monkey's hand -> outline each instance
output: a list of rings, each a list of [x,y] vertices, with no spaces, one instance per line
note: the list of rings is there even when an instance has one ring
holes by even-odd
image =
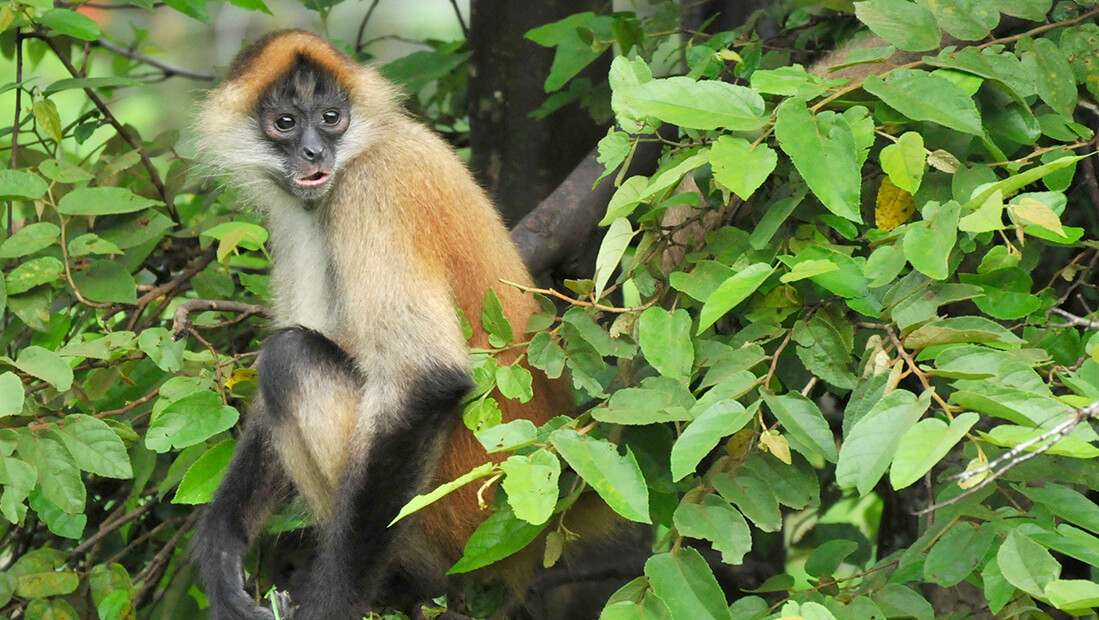
[[[292,601],[289,593],[283,590],[275,590],[269,594],[267,598],[273,605],[275,610],[271,618],[279,620],[292,620],[295,614],[296,607]]]

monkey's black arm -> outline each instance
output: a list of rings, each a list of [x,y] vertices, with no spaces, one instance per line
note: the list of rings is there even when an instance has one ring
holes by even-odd
[[[236,448],[227,473],[210,504],[205,509],[197,527],[191,557],[198,570],[210,604],[211,616],[214,620],[273,620],[274,616],[270,610],[259,606],[244,590],[242,561],[250,538],[266,519],[285,484],[282,469],[271,447],[268,428],[262,422],[263,412],[255,406],[252,419]]]
[[[377,431],[369,441],[373,448],[351,456],[342,477],[332,519],[324,533],[310,577],[309,587],[304,593],[295,620],[332,620],[359,619],[361,601],[374,599],[391,557],[391,548],[408,519],[391,528],[387,526],[404,505],[418,492],[429,471],[437,445],[456,421],[461,400],[473,385],[467,370],[453,368],[438,368],[418,380],[408,396],[408,401],[397,411],[387,412],[386,429]]]

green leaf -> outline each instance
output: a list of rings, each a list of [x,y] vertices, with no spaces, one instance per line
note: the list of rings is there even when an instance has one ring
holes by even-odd
[[[31,509],[36,513],[39,519],[45,523],[52,534],[73,540],[83,539],[88,520],[87,514],[67,514],[56,505],[39,492],[34,492],[29,495]]]
[[[966,522],[959,522],[951,526],[932,547],[924,562],[923,573],[926,580],[944,587],[951,587],[966,579],[982,562],[996,537],[995,528],[988,522],[979,527]]]
[[[694,472],[699,462],[716,447],[721,440],[743,428],[752,419],[752,415],[736,400],[722,400],[712,405],[702,413],[686,428],[673,445],[670,457],[671,471],[673,480],[678,481]]]
[[[129,190],[121,187],[95,187],[74,189],[59,200],[57,207],[60,213],[66,215],[96,215],[119,214],[136,212],[161,203],[150,199],[138,196]]]
[[[70,414],[51,429],[62,441],[80,468],[85,471],[110,478],[129,479],[133,477],[129,456],[123,443],[116,432],[106,423],[92,416],[81,414]]]
[[[767,122],[762,97],[752,89],[720,81],[696,81],[688,77],[676,76],[642,83],[621,94],[631,109],[643,116],[651,116],[680,127],[705,130],[724,128],[735,131],[750,131],[761,127]]]
[[[64,274],[64,265],[58,259],[48,256],[44,256],[31,259],[15,267],[5,278],[6,295],[17,295],[40,285],[55,282]]]
[[[775,127],[775,134],[782,149],[789,157],[812,191],[831,213],[858,223],[862,222],[859,205],[861,178],[855,135],[852,127],[845,117],[831,113],[814,116],[807,108],[803,100],[789,99],[778,106]]]
[[[808,574],[815,577],[820,577],[834,574],[842,562],[849,556],[858,549],[859,545],[856,541],[845,539],[834,539],[823,543],[811,552],[805,564],[805,569]]]
[[[488,565],[523,549],[541,533],[545,525],[533,525],[515,516],[510,506],[506,506],[487,518],[470,537],[466,544],[463,556],[446,574],[465,573]]]
[[[881,610],[886,618],[914,617],[918,620],[932,620],[936,617],[934,607],[923,596],[912,589],[900,584],[892,583],[885,585],[882,589],[874,593],[871,597]]]
[[[974,211],[960,218],[958,225],[958,229],[965,232],[981,233],[1004,229],[1003,218],[1004,203],[1001,191],[996,191],[986,197],[985,201]]]
[[[239,418],[239,412],[234,408],[224,404],[217,393],[210,391],[203,391],[188,395],[168,405],[151,423],[146,434],[145,445],[151,450],[161,453],[197,444],[234,426]]]
[[[652,556],[645,564],[645,574],[649,579],[652,588],[665,603],[674,618],[691,619],[711,618],[732,620],[725,597],[707,563],[696,550],[689,547],[681,547],[674,553],[663,553]]]
[[[910,119],[917,121],[930,121],[970,135],[982,135],[984,131],[980,115],[972,98],[961,87],[941,76],[914,69],[898,69],[890,73],[884,81],[876,75],[869,76],[864,83],[864,89],[879,98],[888,105]]]
[[[897,187],[914,194],[918,191],[923,177],[925,163],[927,155],[922,136],[916,132],[905,132],[896,143],[884,146],[880,154],[880,162],[883,170]]]
[[[79,585],[79,577],[75,571],[52,571],[23,575],[18,578],[18,584],[15,595],[27,598],[44,598],[54,596],[62,596],[74,592]]]
[[[975,41],[985,38],[999,22],[999,13],[997,5],[988,3],[983,0],[920,0],[920,4],[931,11],[939,24],[949,34],[964,41]]]
[[[59,237],[60,229],[54,224],[47,222],[36,222],[28,225],[17,231],[0,245],[0,258],[15,258],[30,255],[55,243]]]
[[[769,454],[751,452],[743,464],[737,471],[769,482],[772,491],[779,502],[796,510],[800,510],[810,505],[820,504],[820,484],[816,471],[805,460],[795,456],[793,465],[786,464]]]
[[[493,346],[500,347],[512,342],[514,338],[514,333],[510,323],[503,313],[502,306],[496,293],[491,287],[485,291],[481,314],[482,326],[489,336],[490,342]]]
[[[1054,41],[1044,38],[1035,38],[1032,47],[1021,54],[1023,65],[1028,74],[1034,76],[1038,95],[1045,103],[1058,112],[1070,117],[1077,101],[1077,90],[1073,72],[1065,55]]]
[[[699,315],[699,325],[697,333],[701,334],[715,322],[750,296],[773,272],[773,267],[765,263],[754,263],[724,281],[705,301]]]
[[[782,425],[785,431],[814,453],[831,462],[836,462],[839,457],[835,443],[835,439],[822,413],[813,401],[795,392],[777,396],[769,392],[764,392],[763,397],[768,407]]]
[[[136,87],[144,85],[140,81],[120,76],[101,76],[103,77],[80,78],[66,78],[55,81],[42,90],[47,95],[66,90],[79,89],[108,89],[120,87]],[[51,172],[56,172],[51,178],[63,183],[71,183],[89,180],[93,177],[78,167],[57,162],[57,160],[49,160],[43,164],[51,163]],[[40,163],[40,169],[45,175],[47,173]]]
[[[615,20],[609,16],[598,16],[591,12],[584,12],[571,15],[561,20],[528,31],[525,36],[539,45],[557,48],[549,74],[546,78],[544,86],[546,92],[551,92],[559,89],[597,58],[603,54],[607,47],[601,46],[596,49],[582,39],[578,31],[583,28],[594,32],[600,41],[613,41],[612,25]]]
[[[858,19],[873,32],[898,48],[909,51],[925,51],[937,48],[940,42],[941,34],[933,14],[925,8],[904,0],[868,0],[855,4],[855,13]]]
[[[136,292],[136,283],[126,267],[121,263],[108,260],[97,260],[92,262],[87,269],[73,272],[73,282],[84,297],[93,301],[113,303],[135,304],[137,299]]]
[[[20,459],[8,457],[0,457],[0,482],[3,486],[3,493],[0,497],[0,512],[10,522],[16,524],[22,522],[28,507],[23,503],[36,485],[37,479],[37,472],[33,466]]]
[[[172,500],[172,504],[204,504],[211,501],[218,486],[226,474],[236,443],[235,439],[228,439],[213,446],[194,463],[187,471],[180,483]]]
[[[1051,512],[1061,518],[1099,534],[1099,507],[1091,499],[1079,492],[1063,485],[1051,483],[1046,483],[1041,487],[1031,487],[1022,489],[1023,493],[1033,501],[1046,506]]]
[[[67,449],[58,441],[48,436],[32,438],[32,446],[26,441],[20,442],[20,454],[25,456],[29,452],[35,454],[34,464],[38,474],[38,480],[44,496],[68,514],[80,514],[84,511],[86,491],[77,466]]]
[[[22,170],[0,169],[0,201],[15,200],[27,200],[41,198],[46,192],[49,186],[40,176]]]
[[[18,376],[14,372],[7,371],[0,374],[0,417],[19,415],[22,413],[25,393],[22,383]]]
[[[92,233],[86,233],[70,240],[68,246],[70,257],[78,257],[92,254],[105,255],[120,255],[125,252],[115,244]]]
[[[558,480],[560,473],[560,460],[553,454],[543,449],[526,456],[513,456],[499,465],[506,475],[501,485],[508,495],[508,502],[517,517],[534,525],[545,524],[553,513],[558,497]]]
[[[1052,0],[997,0],[996,6],[999,10],[1008,15],[1021,18],[1032,21],[1040,21],[1044,19],[1051,8]]]
[[[761,530],[767,532],[776,532],[782,528],[782,520],[778,501],[768,482],[738,470],[732,473],[721,474],[713,478],[713,485],[722,497],[736,505],[744,515],[749,519]]]
[[[621,455],[613,443],[582,435],[571,429],[560,429],[550,434],[550,441],[553,446],[576,473],[580,475],[607,503],[616,512],[627,519],[642,523],[650,523],[648,489],[632,452],[627,449],[625,455]]]
[[[1061,566],[1045,548],[1012,528],[995,556],[1003,576],[1009,583],[1035,597],[1044,597],[1044,590],[1047,585],[1060,576]]]
[[[805,279],[839,270],[841,268],[830,260],[824,259],[811,259],[795,263],[788,273],[784,274],[780,277],[780,282],[787,283]]]
[[[96,22],[86,16],[71,10],[55,8],[47,11],[37,18],[38,22],[58,33],[87,41],[95,41],[100,35],[100,29]]]
[[[1044,591],[1045,597],[1058,609],[1063,610],[1078,611],[1092,609],[1099,606],[1099,584],[1089,579],[1054,579],[1046,584]]]
[[[548,332],[539,332],[529,341],[527,352],[527,361],[534,367],[544,371],[547,377],[556,379],[561,376],[566,360],[564,352]]]
[[[722,553],[722,561],[731,565],[739,565],[752,546],[751,532],[743,516],[725,500],[710,493],[703,500],[701,504],[685,503],[679,505],[674,514],[674,525],[680,535],[708,540],[712,543],[714,549]]]
[[[490,454],[518,449],[534,442],[537,436],[537,429],[530,420],[520,419],[497,425],[477,433],[477,439],[485,447],[486,452]]]
[[[494,463],[485,463],[451,481],[446,482],[427,493],[415,496],[400,510],[398,514],[389,525],[391,526],[398,521],[447,495],[457,489],[475,480],[497,474],[498,470]],[[510,516],[510,508],[506,508],[507,512]],[[467,542],[467,553],[469,547]]]
[[[1003,195],[1009,195],[1026,186],[1052,173],[1074,164],[1087,155],[1081,156],[1070,156],[1061,158],[1052,162],[1033,167],[1000,181],[991,184],[983,185],[979,192],[975,192],[968,202],[962,207],[967,211],[976,209],[986,201],[994,192],[999,191]]]
[[[533,378],[529,370],[517,363],[509,366],[498,366],[495,373],[496,383],[498,388],[503,396],[510,399],[517,399],[522,403],[529,402],[533,396]]]
[[[606,286],[619,264],[630,242],[635,234],[628,219],[623,216],[612,221],[602,242],[596,259],[595,274],[595,290],[594,295],[595,299],[600,299]]]
[[[41,347],[32,345],[21,350],[14,364],[17,368],[50,384],[61,393],[70,389],[73,381],[73,372],[69,365],[57,353]]]
[[[689,409],[694,405],[694,400],[686,386],[681,380],[662,377],[645,378],[641,388],[623,388],[613,393],[608,401],[605,409],[600,407],[592,410],[593,417],[600,421],[628,425],[643,425],[673,421],[688,421],[692,419]]]
[[[618,168],[625,160],[631,149],[631,140],[629,134],[623,132],[611,130],[608,134],[601,139],[598,144],[598,154],[597,161],[604,165],[605,171],[599,178],[597,182]]]
[[[902,436],[890,470],[890,482],[894,489],[902,489],[917,481],[935,465],[941,461],[979,419],[979,415],[972,412],[964,412],[953,419],[949,425],[937,418],[930,418],[919,421]]]
[[[653,306],[642,312],[638,319],[638,334],[640,347],[647,360],[661,375],[686,381],[690,374],[694,359],[694,351],[690,337],[691,318],[685,309],[678,309],[671,313],[661,307]]]
[[[209,18],[206,6],[206,0],[165,0],[165,4],[175,10],[183,14],[205,23],[209,23]]]
[[[1024,341],[1010,331],[995,322],[981,316],[959,316],[928,323],[909,334],[905,339],[906,346],[915,349],[921,349],[936,345],[960,343],[996,343],[1012,345],[1021,345]]]
[[[765,144],[752,145],[745,139],[723,134],[711,147],[710,160],[715,180],[732,191],[743,200],[748,200],[756,190],[766,181],[777,165],[777,153]]]
[[[905,256],[915,269],[933,279],[945,280],[949,274],[949,258],[957,240],[957,231],[960,207],[956,202],[952,200],[941,206],[931,202],[924,207],[924,220],[910,224],[905,233],[902,246]]]
[[[930,403],[930,392],[925,392],[919,399],[913,394],[905,390],[896,390],[886,395],[864,416],[853,425],[840,449],[836,473],[837,484],[844,488],[856,487],[861,496],[870,492],[889,466],[903,435],[926,411]]]
[[[182,340],[176,340],[171,332],[164,328],[154,327],[142,331],[138,338],[138,346],[161,370],[171,373],[178,372],[182,366],[182,357],[186,343]]]

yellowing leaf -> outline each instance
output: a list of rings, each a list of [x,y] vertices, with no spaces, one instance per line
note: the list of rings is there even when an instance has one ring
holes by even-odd
[[[1046,205],[1031,197],[1023,197],[1018,204],[1009,205],[1010,212],[1018,218],[1028,223],[1038,225],[1048,229],[1063,237],[1067,236],[1056,213]]]
[[[40,99],[34,102],[32,109],[34,115],[41,128],[56,142],[60,143],[62,139],[62,129],[58,111],[54,102],[48,99]]]
[[[784,463],[788,465],[792,465],[792,459],[789,445],[786,439],[776,430],[770,430],[760,434],[760,442],[761,446]]]
[[[254,380],[257,374],[256,369],[246,368],[237,368],[225,382],[225,387],[230,390],[237,384],[242,382]]]
[[[877,197],[875,212],[875,226],[882,230],[891,230],[908,221],[915,210],[914,200],[912,194],[896,186],[887,176],[882,181]]]

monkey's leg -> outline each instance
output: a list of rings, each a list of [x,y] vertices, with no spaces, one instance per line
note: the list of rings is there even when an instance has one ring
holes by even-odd
[[[334,620],[359,619],[363,604],[373,599],[381,579],[385,577],[388,565],[401,529],[408,526],[405,519],[394,527],[388,526],[400,509],[418,492],[440,458],[441,442],[457,419],[459,402],[473,385],[465,369],[437,368],[417,379],[398,405],[386,411],[368,428],[359,427],[356,432],[363,441],[354,443],[339,485],[333,516],[323,534],[319,552],[310,576],[309,588],[304,592],[295,620]]]
[[[213,500],[204,510],[193,539],[192,559],[204,584],[213,619],[273,620],[274,616],[270,609],[259,606],[244,590],[242,561],[250,539],[263,524],[284,487],[284,475],[270,444],[269,430],[261,404],[253,410],[251,420],[237,446],[225,477],[216,492]]]

